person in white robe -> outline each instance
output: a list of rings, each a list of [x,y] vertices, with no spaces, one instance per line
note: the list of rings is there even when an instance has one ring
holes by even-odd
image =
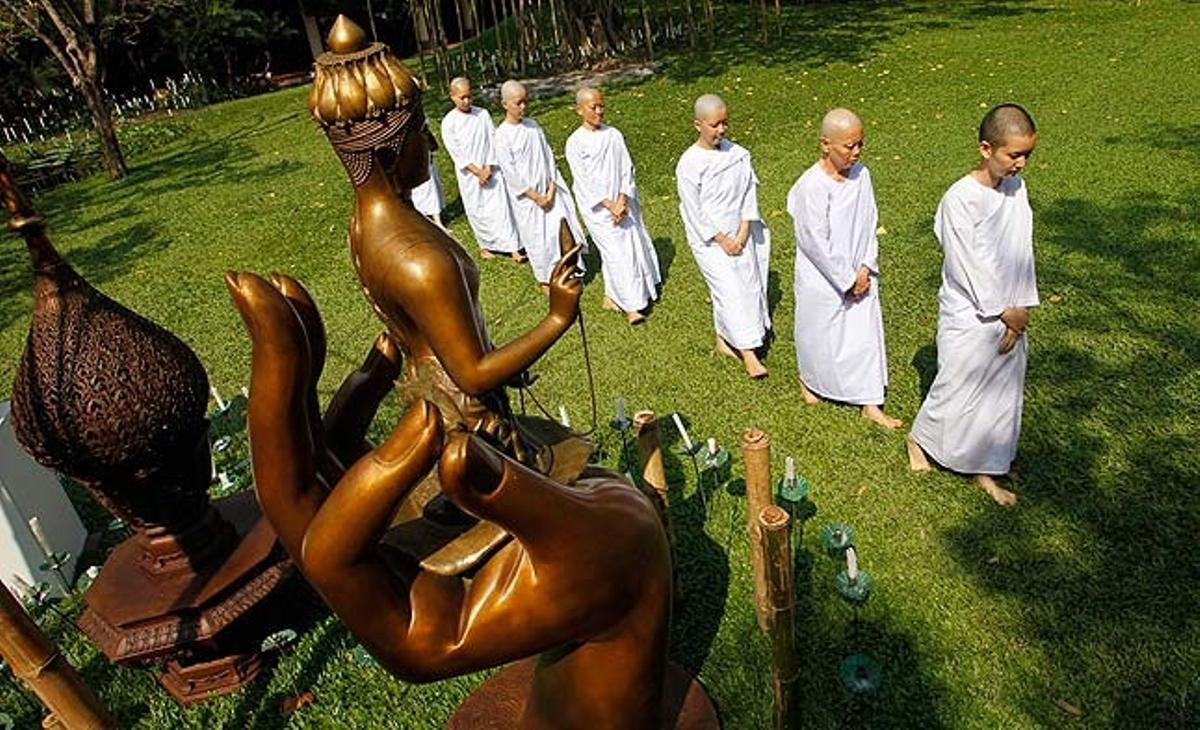
[[[430,140],[429,167],[429,179],[411,191],[411,200],[416,210],[431,220],[440,227],[444,228],[441,218],[441,212],[444,207],[444,196],[440,176],[435,162],[436,142],[428,129],[428,122],[426,122],[425,131]]]
[[[795,346],[804,400],[811,405],[823,399],[861,406],[862,416],[887,428],[897,428],[903,423],[882,411],[887,383],[887,363],[880,301],[877,228],[878,216],[870,173],[859,160],[864,144],[863,122],[850,110],[838,108],[827,113],[821,125],[821,158],[797,179],[788,196],[788,210],[794,221],[796,242],[795,279]]]
[[[604,123],[605,98],[599,89],[583,86],[576,95],[576,109],[583,123],[567,139],[565,153],[573,179],[573,192],[585,224],[600,254],[606,307],[624,312],[630,325],[645,321],[643,311],[657,296],[657,287],[661,282],[658,256],[643,221],[638,198],[633,164],[622,134]]]
[[[542,129],[534,120],[525,116],[528,95],[524,85],[510,79],[501,86],[501,100],[506,119],[496,128],[495,139],[496,156],[508,194],[520,242],[530,261],[536,278],[543,290],[547,291],[551,273],[561,257],[559,246],[559,230],[561,221],[566,220],[576,242],[587,247],[570,192],[555,164],[553,154]],[[578,269],[583,270],[582,258]]]
[[[465,214],[484,258],[492,258],[499,252],[522,262],[526,259],[520,252],[520,245],[503,179],[503,173],[498,169],[494,148],[494,126],[488,111],[471,105],[472,91],[469,80],[460,76],[450,83],[450,96],[455,108],[446,114],[441,123],[442,143],[454,163],[457,182]]]
[[[697,141],[683,153],[677,164],[676,173],[681,215],[690,249],[708,285],[713,311],[717,351],[740,361],[751,378],[764,378],[768,373],[756,351],[764,345],[771,327],[767,295],[770,233],[759,215],[756,178],[749,151],[725,139],[728,129],[727,105],[717,95],[704,95],[697,99],[694,107]]]
[[[938,372],[915,420],[907,442],[911,468],[918,471],[929,470],[926,454],[948,469],[970,475],[1001,506],[1014,505],[1017,496],[997,484],[994,477],[1008,473],[1016,452],[1020,432],[1027,353],[1026,329],[1030,308],[1039,305],[1032,242],[1032,214],[1023,180],[1018,176],[1036,145],[1036,127],[1027,112],[1019,106],[1007,104],[991,109],[980,128],[981,165],[951,186],[938,205],[934,230],[944,251],[937,337]]]

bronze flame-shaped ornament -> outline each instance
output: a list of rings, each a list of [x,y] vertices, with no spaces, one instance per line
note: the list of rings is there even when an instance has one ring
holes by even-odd
[[[111,660],[136,665],[167,663],[162,683],[178,701],[188,702],[240,687],[257,673],[260,661],[255,645],[256,632],[269,627],[262,601],[295,571],[248,492],[211,504],[207,491],[212,471],[207,419],[208,383],[206,373],[195,353],[177,336],[97,291],[60,256],[46,235],[46,223],[15,186],[0,155],[0,193],[10,218],[9,229],[23,237],[32,257],[34,304],[32,321],[12,392],[12,421],[17,440],[38,462],[84,485],[96,499],[131,527],[133,535],[115,548],[86,594],[87,607],[79,623]]]
[[[654,499],[614,472],[588,464],[591,449],[585,440],[552,421],[514,416],[505,391],[572,325],[583,284],[576,274],[579,249],[564,226],[565,254],[550,278],[548,312],[534,328],[501,347],[491,344],[479,304],[479,268],[463,247],[413,209],[408,192],[427,177],[428,152],[419,91],[401,62],[342,16],[330,34],[330,52],[319,57],[309,107],[347,169],[356,194],[348,244],[364,294],[385,326],[362,367],[344,382],[321,418],[315,391],[325,360],[325,331],[313,297],[294,279],[230,272],[226,282],[252,340],[249,424],[256,491],[286,550],[342,621],[387,670],[408,681],[432,681],[516,661],[469,698],[450,721],[453,728],[716,728],[716,713],[699,684],[665,660],[673,586],[668,538]],[[410,406],[388,438],[376,447],[363,437],[381,401],[393,384]]]

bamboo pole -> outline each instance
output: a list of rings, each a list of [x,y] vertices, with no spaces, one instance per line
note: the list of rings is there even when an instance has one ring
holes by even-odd
[[[798,670],[795,635],[795,600],[790,541],[790,518],[787,512],[773,504],[760,511],[758,519],[764,555],[765,582],[767,589],[767,625],[766,632],[772,648],[772,680],[775,704],[775,729],[782,730],[793,727],[796,704],[795,693]]]
[[[762,509],[772,504],[770,472],[770,435],[759,429],[749,429],[742,432],[740,442],[745,470],[745,486],[747,498],[747,527],[750,537],[751,559],[754,581],[754,600],[757,618],[761,630],[766,631],[766,591],[764,562],[758,518]]]
[[[660,441],[659,429],[655,413],[651,411],[640,411],[634,415],[633,421],[642,472],[642,480],[656,490],[661,497],[664,505],[668,504],[667,484]]]
[[[52,643],[28,615],[6,587],[0,584],[0,654],[16,676],[22,680],[34,691],[51,713],[51,724],[57,724],[69,730],[90,730],[94,728],[115,728],[116,724],[97,698]]]

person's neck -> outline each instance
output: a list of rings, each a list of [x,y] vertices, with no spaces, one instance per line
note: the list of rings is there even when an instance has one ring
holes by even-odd
[[[724,140],[719,140],[714,143],[710,144],[702,137],[698,137],[695,144],[702,149],[709,150],[715,150],[719,148],[721,143]]]
[[[457,106],[454,108],[464,114],[470,114],[473,110],[474,106],[469,106],[465,109],[460,108]]]
[[[524,117],[515,118],[507,114],[504,122],[515,125],[520,125],[524,119]]]
[[[971,171],[971,175],[981,184],[994,189],[999,187],[1005,177],[996,177],[984,166],[980,166]]]
[[[839,182],[843,182],[848,178],[848,174],[852,166],[848,167],[844,170],[840,170],[836,168],[827,156],[823,156],[820,160],[818,164],[822,171],[829,177]]]
[[[591,131],[599,131],[603,126],[603,122],[593,125],[585,121],[581,124],[586,130]]]

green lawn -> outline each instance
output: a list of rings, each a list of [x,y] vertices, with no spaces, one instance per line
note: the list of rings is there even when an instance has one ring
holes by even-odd
[[[980,2],[943,3],[845,3],[787,8],[785,39],[764,48],[757,40],[730,41],[720,52],[673,56],[648,81],[609,90],[609,121],[623,130],[638,168],[642,202],[667,275],[662,298],[646,325],[633,330],[601,306],[597,281],[583,295],[603,421],[618,394],[633,408],[684,413],[697,435],[734,445],[741,429],[758,425],[772,434],[776,469],[791,454],[813,485],[817,515],[807,522],[797,562],[803,715],[814,727],[1196,727],[1200,722],[1200,562],[1197,557],[1200,421],[1200,182],[1200,5],[1193,2]],[[1016,508],[1004,512],[954,474],[910,475],[900,435],[869,426],[851,408],[802,406],[791,341],[793,240],[784,197],[794,180],[815,158],[815,128],[827,107],[849,104],[867,120],[867,153],[880,207],[884,310],[890,362],[889,412],[911,421],[933,376],[940,252],[930,226],[941,193],[975,161],[974,132],[984,109],[1006,99],[1026,104],[1039,123],[1039,147],[1028,170],[1043,305],[1033,316]],[[224,270],[284,271],[306,283],[321,307],[331,338],[324,395],[358,362],[380,327],[357,287],[344,244],[351,189],[328,144],[306,116],[304,88],[210,107],[163,123],[178,126],[179,136],[131,160],[131,175],[117,184],[94,178],[40,198],[61,250],[95,285],[189,341],[223,392],[235,392],[248,378],[249,343],[221,282]],[[126,727],[439,727],[482,676],[412,687],[354,659],[352,638],[332,618],[305,635],[297,650],[246,692],[181,711],[144,672],[110,668],[94,648],[67,632],[68,653]],[[723,94],[732,108],[732,137],[755,154],[761,208],[775,238],[771,288],[777,340],[766,361],[772,377],[751,383],[733,363],[712,355],[711,315],[678,218],[673,164],[690,141],[690,100],[709,90]],[[684,491],[673,503],[684,597],[676,609],[671,655],[700,674],[729,728],[766,728],[771,718],[769,654],[753,618],[744,500],[735,489],[713,495],[707,521],[689,471],[672,455],[667,464]],[[483,299],[494,339],[505,342],[529,328],[546,309],[527,270],[496,260],[483,265]],[[10,238],[0,254],[0,392],[10,388],[31,307],[26,253]],[[876,589],[855,633],[816,536],[822,523],[850,522]],[[586,380],[578,335],[572,331],[538,365],[537,395],[550,409],[565,404],[577,426],[587,421]],[[838,682],[838,662],[853,650],[870,653],[884,669],[880,693],[855,704]],[[530,105],[558,151],[576,122],[565,94]],[[273,701],[294,685],[314,690],[317,702],[285,722]],[[750,39],[755,17],[742,17],[722,2],[723,34]],[[1,709],[31,727],[37,716],[3,687]],[[452,232],[471,240],[450,182]],[[439,118],[449,105],[436,93],[427,108]],[[608,432],[601,437],[615,465],[618,441]],[[399,406],[390,401],[377,426],[393,422]]]

